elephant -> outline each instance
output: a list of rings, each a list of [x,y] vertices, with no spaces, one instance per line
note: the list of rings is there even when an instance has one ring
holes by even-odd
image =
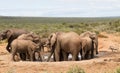
[[[35,59],[35,52],[39,51],[40,49],[39,50],[39,45],[36,44],[30,40],[14,39],[16,40],[13,40],[12,44],[11,42],[11,46],[12,50],[11,48],[12,60],[15,61],[16,61],[15,58],[14,58],[17,53],[25,53],[29,59],[30,56],[30,61],[34,61]],[[42,59],[40,53],[39,55],[42,61]]]
[[[0,40],[2,40],[7,39],[8,41],[8,45],[7,43],[6,49],[9,53],[10,51],[10,46],[11,42],[19,36],[19,35],[28,33],[28,31],[21,29],[17,29],[13,28],[15,29],[10,29],[3,31],[0,35]]]
[[[29,40],[37,44],[38,46],[39,44],[39,48],[41,51],[41,46],[42,46],[40,37],[37,35],[33,33],[26,33],[28,34],[23,34],[18,37],[17,39],[22,40]],[[38,51],[37,53],[39,54],[41,52]],[[26,55],[23,56],[26,58]]]
[[[66,32],[68,33],[62,32],[55,32],[57,33],[53,33],[48,37],[48,41],[46,43],[51,49],[51,54],[49,56],[47,61],[49,61],[50,58],[53,53],[54,53],[54,61],[64,61],[62,60],[67,61],[68,59],[68,55],[71,54],[72,54],[72,61],[74,61],[78,60],[78,55],[80,51],[82,48],[82,46],[79,35],[77,33],[73,32]]]
[[[85,38],[81,38],[82,44],[82,49],[80,51],[82,61],[84,59],[88,59],[90,54],[92,59],[94,56],[94,44],[91,38],[87,37],[83,37]]]
[[[91,38],[94,44],[94,46],[96,54],[98,54],[98,37],[96,33],[88,31],[85,32],[81,34],[80,35],[81,38],[87,37]]]

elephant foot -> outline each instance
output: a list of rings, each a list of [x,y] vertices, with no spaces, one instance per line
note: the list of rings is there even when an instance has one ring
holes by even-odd
[[[6,50],[10,53],[12,51],[9,49]]]
[[[97,51],[96,54],[99,54]]]

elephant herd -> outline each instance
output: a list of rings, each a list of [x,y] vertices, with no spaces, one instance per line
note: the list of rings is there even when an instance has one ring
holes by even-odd
[[[68,57],[70,53],[72,56],[72,61],[76,61],[80,60],[78,56],[80,53],[81,59],[81,60],[94,58],[95,55],[98,54],[98,38],[96,34],[97,33],[95,33],[88,31],[81,34],[80,35],[74,32],[60,32],[52,33],[46,38],[40,38],[37,34],[30,32],[27,31],[22,29],[9,29],[0,33],[0,40],[2,40],[7,39],[8,43],[6,47],[6,49],[12,56],[12,60],[15,61],[17,61],[16,60],[15,56],[19,57],[22,60],[35,61],[40,60],[38,61],[42,61],[42,59],[41,50],[43,53],[45,46],[51,49],[50,54],[48,57],[47,61],[50,61],[51,56],[53,55],[53,60],[56,61],[68,61],[69,58]],[[37,57],[36,59],[36,55],[37,53]]]

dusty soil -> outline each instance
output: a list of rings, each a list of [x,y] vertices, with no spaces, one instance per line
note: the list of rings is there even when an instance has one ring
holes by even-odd
[[[116,69],[120,67],[120,52],[119,50],[114,52],[113,52],[109,49],[108,49],[109,47],[114,45],[118,47],[120,50],[120,35],[118,34],[112,34],[100,33],[103,35],[107,36],[107,38],[101,37],[99,37],[99,53],[94,59],[79,61],[70,61],[54,62],[35,62],[23,61],[15,62],[11,61],[11,54],[7,52],[5,48],[6,44],[4,43],[5,44],[0,44],[0,73],[66,73],[70,68],[78,66],[83,69],[87,73],[113,73],[117,70]]]

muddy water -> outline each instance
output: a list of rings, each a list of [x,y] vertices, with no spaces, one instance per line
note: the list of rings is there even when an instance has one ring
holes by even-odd
[[[108,56],[114,53],[106,51],[99,51],[99,54],[94,56],[96,57],[94,58],[98,58]],[[49,55],[51,54],[49,53],[44,53],[42,56],[43,61],[46,61],[47,60]],[[69,61],[73,60],[72,59],[72,55],[70,53],[68,57]],[[79,60],[81,60],[81,55],[79,53]],[[51,61],[53,61],[53,54],[50,60]]]

